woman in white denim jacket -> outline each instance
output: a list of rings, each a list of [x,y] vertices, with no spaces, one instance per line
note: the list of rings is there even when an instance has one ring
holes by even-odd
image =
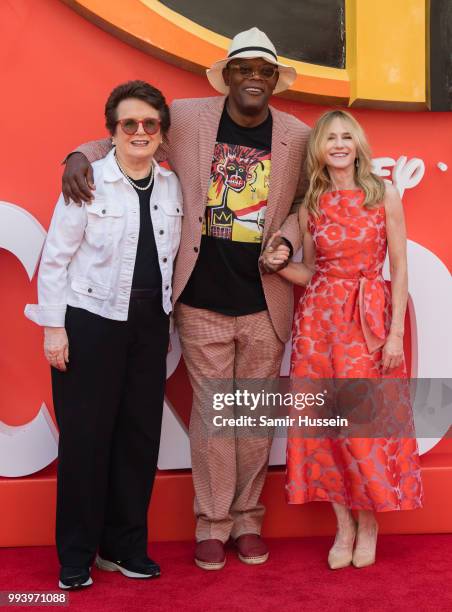
[[[170,126],[169,111],[164,98],[158,90],[143,81],[132,81],[114,88],[105,106],[106,124],[116,148],[93,165],[96,188],[92,204],[80,207],[73,203],[65,204],[62,196],[58,199],[42,256],[38,279],[39,304],[26,305],[25,315],[45,329],[44,352],[51,365],[53,397],[57,421],[60,429],[57,501],[56,541],[61,566],[59,587],[68,589],[92,585],[90,570],[95,558],[98,568],[136,578],[149,578],[160,574],[160,567],[147,556],[147,511],[157,463],[166,374],[172,271],[180,240],[182,205],[180,185],[174,173],[158,165],[152,157]]]

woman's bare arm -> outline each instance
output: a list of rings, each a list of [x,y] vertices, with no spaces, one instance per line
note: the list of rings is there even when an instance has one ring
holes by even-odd
[[[394,186],[387,184],[384,202],[386,217],[386,226],[390,267],[392,307],[392,317],[389,334],[383,349],[383,368],[387,370],[399,366],[403,358],[403,346],[404,324],[408,295],[407,248],[407,241],[403,205],[398,192]]]
[[[313,239],[308,229],[308,211],[304,206],[300,206],[298,214],[302,243],[303,253],[302,263],[291,262],[284,268],[277,273],[290,282],[294,284],[305,286],[309,283],[315,270],[315,247]]]

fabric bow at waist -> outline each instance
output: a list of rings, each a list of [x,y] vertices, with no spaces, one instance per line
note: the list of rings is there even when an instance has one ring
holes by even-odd
[[[384,344],[386,339],[385,320],[385,303],[386,299],[385,288],[385,282],[381,274],[377,272],[363,272],[358,276],[347,276],[343,274],[335,274],[329,271],[326,276],[347,280],[358,281],[357,291],[351,291],[344,305],[344,314],[346,321],[350,321],[354,320],[361,328],[370,354],[380,349]]]

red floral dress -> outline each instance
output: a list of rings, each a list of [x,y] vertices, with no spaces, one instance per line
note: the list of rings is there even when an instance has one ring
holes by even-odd
[[[320,201],[320,218],[309,218],[309,230],[316,246],[316,271],[299,304],[294,318],[291,381],[293,388],[307,381],[334,379],[336,385],[342,383],[336,379],[375,379],[390,384],[406,378],[405,364],[388,372],[387,378],[382,373],[382,349],[390,324],[390,292],[381,274],[386,254],[387,244],[384,206],[369,210],[363,207],[364,193],[360,190],[343,190],[324,194]],[[296,427],[290,428],[288,437],[286,490],[289,503],[303,503],[311,501],[331,501],[355,509],[385,511],[417,508],[423,504],[418,451],[409,402],[400,401],[403,394],[396,388],[390,395],[386,393],[384,407],[379,414],[384,426],[382,430],[390,432],[389,421],[395,419],[404,422],[404,436],[394,434],[379,438],[375,426],[369,437],[345,435],[307,437]],[[357,405],[357,412],[362,416],[366,409],[364,403]],[[307,411],[312,416],[318,408]]]

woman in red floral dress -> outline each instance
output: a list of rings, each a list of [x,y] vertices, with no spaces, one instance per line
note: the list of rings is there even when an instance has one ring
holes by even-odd
[[[298,380],[301,389],[306,380],[325,379],[358,379],[400,380],[406,377],[403,349],[404,320],[407,300],[406,236],[402,203],[395,187],[385,183],[371,171],[370,151],[362,128],[350,114],[342,111],[331,111],[321,117],[312,132],[308,148],[308,173],[310,183],[299,217],[303,238],[303,263],[290,262],[279,274],[293,283],[308,286],[298,306],[294,321],[291,372],[292,385],[296,389]],[[356,436],[305,437],[294,427],[288,434],[286,491],[289,503],[328,501],[332,503],[337,519],[336,539],[327,559],[334,570],[352,564],[360,568],[374,563],[378,528],[374,512],[413,509],[422,506],[422,488],[417,447],[409,402],[402,402],[403,391],[389,406],[389,412],[396,412],[404,406],[405,435],[378,437],[376,425],[368,437]],[[382,269],[388,248],[391,276],[391,291],[382,278]],[[267,255],[278,263],[288,253],[284,246]],[[358,523],[353,519],[352,509],[358,512]],[[356,412],[366,412],[361,403]]]

